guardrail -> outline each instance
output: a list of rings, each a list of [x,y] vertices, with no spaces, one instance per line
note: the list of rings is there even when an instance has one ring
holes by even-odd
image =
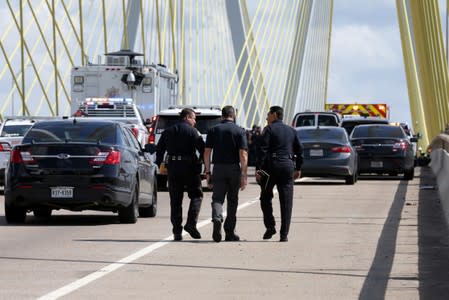
[[[433,139],[429,147],[432,150],[430,155],[431,159],[430,166],[437,179],[438,189],[439,194],[443,210],[447,224],[449,224],[449,162],[449,135],[442,133]]]
[[[429,146],[430,150],[431,148],[432,150],[441,148],[448,151],[449,149],[449,135],[446,133],[441,133],[433,139]]]

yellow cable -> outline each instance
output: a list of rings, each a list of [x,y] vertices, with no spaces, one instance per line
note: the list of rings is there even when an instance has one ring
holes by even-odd
[[[254,50],[255,46],[255,42],[252,42],[247,58],[240,80],[238,87],[238,89],[234,95],[234,98],[231,105],[235,106],[237,99],[241,93],[240,94],[241,87],[246,77],[246,72],[249,66],[252,53]],[[248,31],[247,37],[244,44],[248,45],[249,41],[252,37],[252,31]],[[262,16],[261,19],[265,19],[266,14],[269,1],[264,2],[266,5]],[[258,25],[256,31],[256,36],[257,36],[263,24],[262,20]],[[246,101],[243,94],[241,104]],[[251,85],[251,80],[248,80],[247,82],[248,86]],[[252,79],[250,74],[249,78]],[[254,22],[256,20],[253,20],[253,24]],[[251,74],[251,69],[250,72]]]
[[[248,59],[247,64],[245,67],[248,66],[251,61],[257,60],[250,68],[250,80],[245,89],[244,95],[242,96],[243,100],[240,104],[239,109],[242,109],[243,104],[247,102],[248,109],[251,109],[251,104],[253,104],[253,97],[250,97],[249,101],[246,101],[248,95],[249,89],[252,85],[253,89],[252,92],[253,96],[258,86],[258,80],[254,80],[255,78],[254,71],[256,71],[254,65],[258,63],[258,59],[257,52],[256,54],[256,58],[252,60],[252,54],[256,49],[256,40],[262,40],[261,44],[263,45],[263,42],[269,28],[272,30],[273,26],[269,26],[272,22],[272,18],[273,14],[269,13],[267,15],[268,20],[264,21],[260,20],[260,26],[257,30],[256,34],[252,43],[251,48]],[[247,111],[245,114],[244,124],[249,126],[253,124],[247,124],[249,114],[256,115],[256,111]],[[266,10],[278,14],[278,10],[274,9],[275,1],[271,1],[272,7]],[[261,37],[259,37],[260,27],[262,27],[263,23],[265,26]],[[262,70],[258,70],[258,75],[262,74]],[[257,79],[261,79],[259,75]],[[279,3],[279,1],[276,2]]]
[[[288,37],[288,35],[283,35],[279,33],[279,32],[285,28],[281,28],[282,20],[286,20],[286,16],[288,12],[293,10],[287,9],[290,4],[284,1],[286,7],[281,7],[280,5],[282,1],[279,1],[278,8],[275,10],[278,11],[277,16],[276,25],[271,27],[270,33],[268,37],[264,42],[266,43],[268,41],[274,45],[278,45],[280,37],[283,36],[284,39]],[[265,74],[269,75],[275,72],[269,72],[266,70],[272,70],[271,66],[273,66],[272,58],[275,51],[275,47],[270,47],[269,50],[265,50],[263,54],[262,61],[262,65],[265,66]],[[262,100],[266,100],[262,105],[258,105],[259,109],[259,114],[261,117],[261,123],[265,114],[269,108],[269,104],[267,96]],[[260,124],[255,124],[255,120],[256,114],[253,114],[249,125],[262,125]],[[261,71],[257,76],[256,80],[257,84],[259,81],[259,77],[264,76]],[[251,103],[256,95],[254,91],[251,97]],[[278,33],[273,37],[274,33]],[[265,84],[269,82],[265,80]],[[280,10],[283,13],[279,13]],[[285,24],[290,24],[289,22]]]

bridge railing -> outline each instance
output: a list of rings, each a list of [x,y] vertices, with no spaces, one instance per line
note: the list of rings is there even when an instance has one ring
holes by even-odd
[[[432,151],[435,149],[439,149],[441,148],[447,151],[449,151],[449,132],[447,133],[442,133],[435,137],[430,144],[429,147]]]
[[[431,155],[430,153],[431,161],[430,166],[437,179],[438,189],[447,225],[449,222],[449,158],[449,134],[443,133],[433,139],[429,147],[431,150]]]

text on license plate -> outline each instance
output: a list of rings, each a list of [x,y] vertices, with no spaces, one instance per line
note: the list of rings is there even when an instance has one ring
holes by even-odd
[[[51,189],[51,198],[73,198],[73,187],[54,187],[52,188]]]
[[[310,149],[310,153],[309,151],[310,156],[323,156],[323,149]]]
[[[371,167],[374,168],[382,168],[383,166],[383,162],[381,161],[372,161],[371,163]]]

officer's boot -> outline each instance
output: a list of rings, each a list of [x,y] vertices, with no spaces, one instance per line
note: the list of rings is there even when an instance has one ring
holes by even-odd
[[[201,238],[201,234],[199,232],[196,227],[200,210],[201,206],[202,198],[193,198],[190,203],[188,213],[187,221],[185,227],[184,225],[184,230],[190,234],[192,238],[196,239],[200,239]]]

